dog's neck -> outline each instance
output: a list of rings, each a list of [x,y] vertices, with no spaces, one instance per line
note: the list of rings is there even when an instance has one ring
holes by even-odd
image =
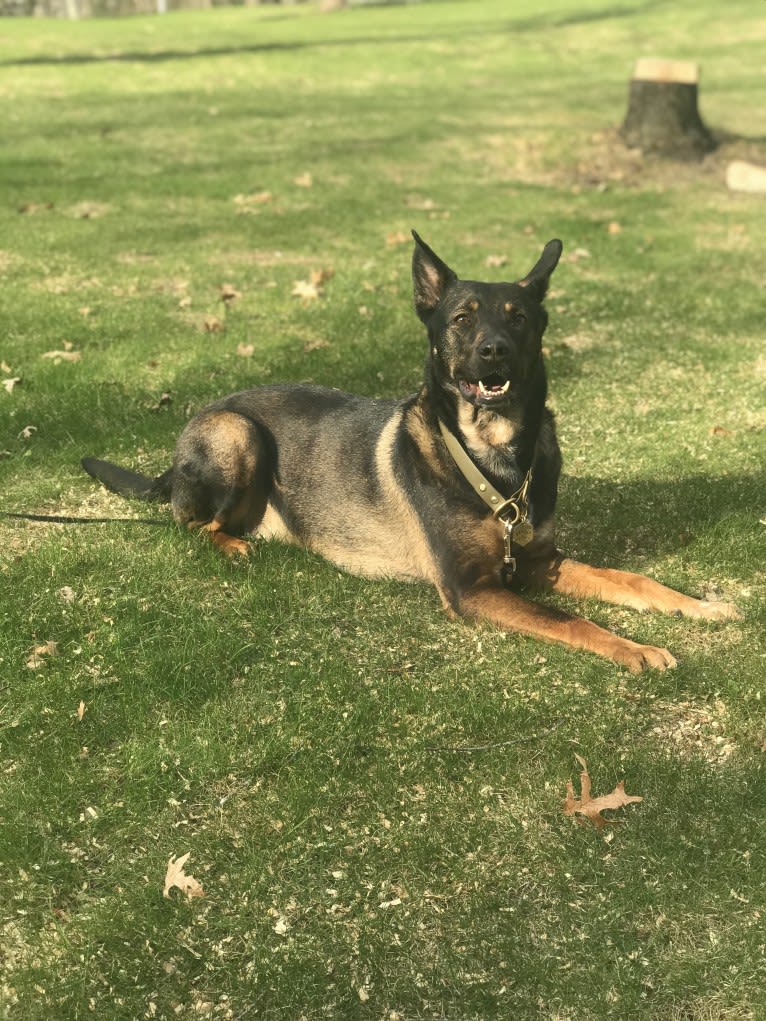
[[[477,467],[501,493],[509,494],[517,489],[532,465],[539,426],[538,416],[533,416],[533,422],[522,420],[520,415],[505,415],[487,408],[477,408],[458,397],[455,403],[443,401],[436,408],[425,387],[421,397],[435,426],[439,419],[458,440]]]
[[[466,450],[477,465],[491,475],[503,480],[509,479],[517,473],[523,473],[522,468],[518,461],[518,454],[516,442],[520,429],[520,422],[518,418],[504,415],[489,409],[478,408],[460,400],[457,407],[456,424],[456,432]]]

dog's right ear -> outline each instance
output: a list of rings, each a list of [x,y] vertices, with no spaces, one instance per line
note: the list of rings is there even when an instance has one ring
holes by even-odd
[[[413,255],[412,263],[415,309],[420,319],[425,323],[442,298],[449,286],[457,280],[457,276],[413,230],[412,234],[416,243]]]

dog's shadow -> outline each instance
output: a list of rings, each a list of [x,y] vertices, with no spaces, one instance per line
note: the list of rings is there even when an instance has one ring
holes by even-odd
[[[766,473],[736,474],[720,477],[698,474],[660,481],[650,478],[618,482],[593,477],[568,477],[564,472],[560,485],[557,518],[560,545],[569,553],[586,558],[593,563],[610,563],[615,566],[643,553],[661,556],[712,536],[718,540],[721,547],[715,563],[723,568],[742,559],[736,537],[743,537],[743,523],[746,544],[763,543],[766,531],[760,521],[766,510]]]

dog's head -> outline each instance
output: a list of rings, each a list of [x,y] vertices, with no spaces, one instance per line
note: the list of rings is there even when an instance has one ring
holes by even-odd
[[[416,312],[428,329],[430,344],[429,360],[431,377],[439,388],[479,409],[492,409],[506,415],[526,403],[532,389],[544,388],[541,342],[547,323],[547,314],[542,303],[548,288],[550,277],[559,260],[563,246],[559,240],[551,240],[546,244],[539,260],[528,274],[515,283],[486,283],[461,279],[412,231],[416,242],[412,266]]]

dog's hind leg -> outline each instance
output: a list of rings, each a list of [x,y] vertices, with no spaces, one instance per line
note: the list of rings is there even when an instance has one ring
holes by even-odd
[[[645,576],[620,570],[593,567],[557,554],[537,559],[518,558],[518,575],[520,580],[538,588],[546,589],[581,598],[593,598],[642,611],[656,611],[702,619],[714,620],[740,617],[740,612],[734,604],[697,599],[678,592]]]
[[[171,504],[176,521],[206,533],[217,547],[229,555],[247,555],[249,548],[247,542],[238,537],[254,531],[264,515],[273,483],[274,459],[267,436],[259,425],[243,415],[228,411],[204,411],[191,421],[180,437],[173,462]]]

